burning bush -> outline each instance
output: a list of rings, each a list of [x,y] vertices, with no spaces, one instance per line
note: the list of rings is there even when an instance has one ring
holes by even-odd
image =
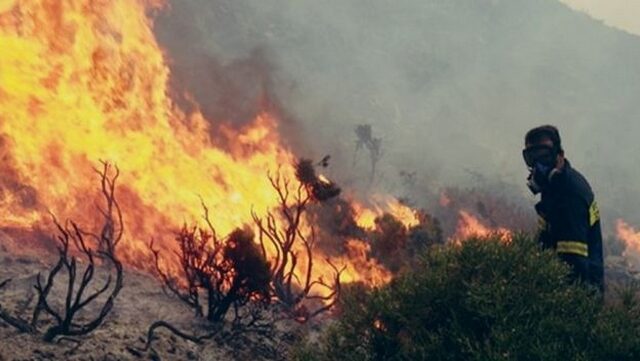
[[[408,238],[408,231],[402,223],[389,214],[384,214],[383,216],[376,218],[375,223],[376,227],[372,238],[371,247],[372,256],[377,259],[391,271],[395,273],[398,272],[402,265],[406,264],[408,255],[406,251]]]
[[[304,216],[310,201],[324,201],[339,194],[340,189],[332,183],[317,176],[311,162],[302,159],[297,165],[298,184],[294,192],[290,188],[290,181],[278,175],[269,179],[278,196],[279,204],[275,213],[268,212],[264,219],[253,213],[253,219],[259,231],[259,243],[255,243],[253,232],[237,229],[225,239],[219,239],[209,217],[209,210],[203,203],[204,217],[209,229],[184,226],[177,235],[179,272],[173,273],[165,271],[161,266],[160,251],[154,248],[153,241],[149,246],[155,258],[156,270],[166,288],[195,311],[196,316],[204,316],[214,326],[209,334],[199,336],[185,333],[166,321],[155,321],[149,328],[144,350],[150,349],[156,329],[164,328],[178,336],[196,343],[218,336],[222,330],[229,311],[233,308],[233,334],[256,331],[265,336],[273,327],[275,320],[263,318],[265,307],[274,299],[287,314],[299,321],[305,321],[331,308],[336,301],[340,288],[340,271],[328,261],[334,272],[333,282],[325,282],[322,278],[313,279],[314,256],[313,249],[315,238],[312,226],[310,236],[303,227]],[[311,292],[319,286],[329,291],[322,295]],[[321,305],[314,309],[309,308],[309,301],[320,301]],[[206,298],[206,316],[203,311],[202,298]]]
[[[388,269],[393,273],[397,273],[403,268],[412,265],[416,260],[416,256],[423,253],[428,248],[433,245],[442,243],[442,233],[438,221],[425,212],[420,211],[418,214],[419,224],[411,227],[406,226],[392,215],[387,213],[375,219],[375,228],[369,235],[371,242],[371,256],[379,260]]]
[[[307,215],[317,228],[316,235],[318,240],[317,245],[320,250],[326,255],[332,257],[339,257],[347,252],[347,243],[349,239],[364,239],[366,231],[357,224],[355,212],[351,203],[343,198],[339,197],[327,202],[312,204],[307,208]]]
[[[307,195],[320,202],[322,202],[336,197],[341,193],[341,189],[335,184],[325,177],[317,175],[312,161],[308,159],[300,159],[296,165],[296,179],[300,182],[300,186],[305,188]],[[329,157],[327,156],[319,163],[326,167]],[[273,179],[270,179],[273,186],[278,190],[278,185],[274,184]]]
[[[218,239],[213,228],[208,229],[190,228],[185,225],[176,237],[179,248],[178,256],[181,272],[176,275],[170,274],[163,270],[160,264],[160,253],[150,245],[156,261],[156,269],[166,287],[181,300],[194,309],[196,316],[204,316],[201,298],[206,296],[206,319],[213,323],[223,322],[232,305],[236,311],[249,303],[268,302],[269,298],[268,286],[270,281],[269,266],[264,256],[253,241],[253,236],[251,232],[238,229],[231,233],[227,240]],[[242,313],[236,312],[235,321],[240,321]]]
[[[629,292],[619,305],[602,306],[600,299],[584,286],[567,284],[568,269],[553,253],[539,251],[532,239],[518,236],[506,246],[497,239],[470,239],[458,246],[448,246],[425,255],[420,266],[380,289],[367,292],[361,289],[344,295],[342,317],[324,336],[320,344],[301,347],[297,353],[297,360],[488,360],[637,360],[640,356],[640,316],[637,298]]]
[[[148,330],[146,343],[143,350],[150,349],[156,329],[165,328],[177,336],[196,343],[216,337],[220,340],[245,332],[255,332],[266,335],[272,328],[273,322],[264,317],[264,312],[271,299],[270,287],[271,277],[270,268],[265,256],[254,241],[254,234],[249,230],[235,229],[226,239],[219,239],[209,219],[208,210],[203,204],[208,229],[184,226],[175,236],[180,250],[176,253],[181,269],[175,275],[163,270],[160,264],[161,260],[159,251],[155,249],[152,242],[149,246],[155,258],[157,272],[167,288],[184,303],[194,309],[196,316],[206,316],[211,331],[207,334],[198,336],[184,332],[168,322],[160,320],[151,324]],[[233,309],[232,323],[233,331],[230,335],[223,335],[228,313]],[[202,298],[206,299],[206,315],[203,311]]]
[[[535,221],[537,217],[531,206],[523,196],[505,187],[497,189],[497,186],[486,186],[481,188],[467,189],[450,187],[443,190],[440,195],[437,203],[432,206],[433,214],[442,221],[442,227],[446,237],[452,237],[459,236],[459,221],[466,216],[470,216],[482,223],[487,230],[509,229],[515,231],[532,231],[536,229]]]

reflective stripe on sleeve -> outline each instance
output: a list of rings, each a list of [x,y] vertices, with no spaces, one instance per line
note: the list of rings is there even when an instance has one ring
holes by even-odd
[[[558,241],[557,243],[556,252],[558,253],[579,255],[584,257],[588,257],[588,246],[586,243],[575,241]]]

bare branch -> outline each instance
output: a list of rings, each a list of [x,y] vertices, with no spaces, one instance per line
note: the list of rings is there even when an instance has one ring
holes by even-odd
[[[106,207],[98,209],[104,218],[100,236],[84,231],[74,222],[69,222],[64,226],[54,218],[54,222],[59,232],[58,239],[60,243],[59,250],[59,260],[50,272],[44,285],[39,274],[35,288],[38,294],[38,304],[34,312],[31,325],[36,327],[40,313],[44,312],[54,318],[55,323],[45,331],[43,338],[46,342],[51,342],[58,336],[81,336],[91,332],[101,325],[112,309],[116,298],[123,286],[123,267],[116,255],[116,248],[123,235],[123,224],[122,213],[115,197],[115,189],[116,181],[120,172],[116,166],[114,175],[110,176],[111,165],[103,161],[103,167],[101,171],[95,170],[101,176],[101,189]],[[64,310],[58,311],[51,307],[48,301],[51,289],[58,274],[62,269],[66,271],[67,280]],[[96,255],[101,259],[110,264],[116,279],[109,275],[104,285],[89,295],[85,295],[86,290],[94,281],[96,264],[95,259]],[[103,295],[108,295],[100,310],[93,319],[85,323],[79,323],[74,321],[79,311]],[[78,280],[78,263],[75,257],[69,254],[69,243],[73,243],[76,249],[86,260],[86,265]],[[93,237],[100,250],[96,252],[85,242],[85,236]]]
[[[48,273],[46,279],[39,273],[34,286],[38,299],[30,322],[12,316],[0,307],[0,319],[2,319],[22,332],[37,333],[40,316],[43,312],[53,318],[53,324],[46,329],[43,336],[44,341],[51,342],[58,336],[81,336],[91,332],[101,325],[112,309],[116,298],[123,286],[123,267],[116,255],[116,247],[122,238],[124,231],[122,213],[119,205],[115,198],[115,185],[120,172],[116,166],[113,176],[110,163],[102,162],[104,168],[95,171],[101,176],[101,190],[106,206],[98,209],[104,219],[100,236],[94,233],[83,231],[74,221],[68,221],[64,225],[57,221],[56,217],[52,214],[53,221],[58,231],[58,260]],[[115,273],[115,283],[111,283],[114,278],[110,275],[104,285],[86,297],[86,291],[94,281],[96,265],[95,258],[96,254],[101,259],[109,263],[111,272]],[[62,309],[58,310],[51,305],[49,301],[56,278],[62,270],[66,275],[66,290]],[[76,322],[76,317],[79,311],[103,295],[108,295],[100,310],[93,319],[85,323]],[[79,273],[77,258],[70,255],[70,244],[74,245],[78,254],[86,259],[86,267]],[[95,241],[100,250],[96,252],[84,241],[87,236]],[[0,288],[7,283],[3,282]]]
[[[6,285],[12,281],[11,279],[7,279],[7,280],[0,282],[0,289],[1,289],[6,286]]]
[[[182,272],[173,277],[160,267],[160,258],[159,251],[153,248],[153,243],[149,245],[155,259],[157,271],[165,286],[176,296],[196,311],[196,316],[203,316],[200,299],[206,299],[206,319],[213,323],[222,323],[230,309],[245,305],[250,301],[268,300],[269,266],[264,255],[253,241],[253,234],[239,229],[231,233],[226,240],[220,240],[215,237],[215,229],[209,219],[209,211],[203,203],[204,216],[210,231],[195,227],[189,228],[185,225],[175,238],[180,249],[175,253]]]
[[[35,328],[26,321],[12,315],[0,306],[0,319],[15,328],[20,332],[25,333],[35,333]]]
[[[285,310],[297,319],[306,321],[310,318],[331,308],[339,294],[340,278],[343,270],[339,270],[332,265],[335,271],[334,282],[330,284],[317,280],[313,280],[314,255],[313,248],[316,237],[314,226],[309,226],[310,232],[308,236],[303,230],[303,222],[307,208],[310,202],[316,200],[321,201],[332,195],[336,195],[339,189],[332,184],[321,181],[315,174],[311,161],[301,160],[298,164],[296,174],[299,181],[292,192],[290,180],[282,177],[279,172],[275,175],[269,175],[269,180],[275,191],[279,202],[276,212],[282,217],[278,219],[272,212],[268,212],[263,220],[252,212],[254,223],[259,231],[259,239],[264,255],[269,244],[265,244],[268,240],[275,251],[275,255],[271,260],[271,270],[272,278],[271,289],[277,300]],[[315,295],[314,286],[322,287],[330,289],[329,296],[323,299],[327,304],[317,310],[307,313],[306,308],[301,306],[304,301],[318,299]],[[300,264],[301,259],[297,253],[301,248],[304,253],[304,264]],[[300,268],[304,274],[303,283],[295,272]],[[306,314],[300,315],[302,309]]]
[[[35,331],[33,327],[26,321],[22,320],[21,318],[15,317],[5,310],[0,305],[0,319],[17,329],[23,333],[31,333]],[[0,282],[0,290],[12,281],[11,279],[7,279],[7,280]]]
[[[165,321],[157,321],[152,323],[147,332],[147,339],[143,351],[147,351],[151,346],[151,344],[154,339],[154,334],[157,329],[165,328],[175,335],[181,338],[192,342],[198,344],[200,344],[202,341],[210,339],[216,336],[219,332],[219,330],[214,331],[210,333],[201,336],[191,335],[179,330],[178,328]]]
[[[160,259],[159,250],[155,249],[153,240],[149,243],[148,247],[151,251],[154,257],[156,271],[160,277],[165,287],[168,289],[177,297],[182,301],[194,309],[196,316],[203,316],[202,306],[200,305],[199,298],[199,294],[195,285],[195,280],[190,281],[191,285],[187,288],[186,292],[183,292],[178,285],[175,279],[171,277],[164,271],[160,265]]]

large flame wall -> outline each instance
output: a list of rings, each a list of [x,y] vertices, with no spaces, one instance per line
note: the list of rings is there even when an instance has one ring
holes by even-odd
[[[93,169],[102,160],[115,163],[121,171],[116,196],[123,208],[126,232],[119,254],[127,263],[149,269],[146,245],[151,239],[168,254],[175,248],[174,233],[182,223],[202,221],[201,199],[209,206],[211,220],[219,234],[227,234],[234,228],[251,222],[251,210],[262,213],[278,205],[278,198],[267,177],[268,172],[280,172],[282,176],[292,179],[294,157],[278,137],[277,118],[265,111],[241,130],[225,126],[225,119],[207,120],[198,112],[187,114],[172,101],[168,87],[169,73],[165,57],[154,36],[149,14],[163,6],[157,2],[134,0],[0,0],[0,153],[2,160],[0,183],[0,228],[46,228],[51,213],[73,219],[85,227],[96,226],[96,205],[100,200],[98,176]],[[338,266],[345,266],[344,280],[378,283],[388,279],[387,271],[356,250],[367,246],[352,240],[353,252],[333,259]],[[334,271],[324,256],[320,255],[314,266],[315,277],[331,276]],[[224,139],[224,145],[216,144],[213,139]]]
[[[269,208],[276,200],[265,173],[293,160],[291,154],[282,147],[275,131],[276,122],[265,112],[249,126],[232,134],[233,151],[220,149],[210,139],[210,125],[198,114],[183,114],[170,100],[167,87],[169,73],[163,54],[152,33],[152,24],[145,12],[155,9],[157,4],[131,0],[19,0],[0,2],[0,128],[4,156],[9,165],[2,171],[12,171],[14,182],[35,190],[35,194],[20,195],[5,182],[0,205],[3,219],[14,225],[29,226],[42,222],[47,210],[80,220],[92,212],[96,200],[97,178],[92,169],[102,159],[116,163],[122,171],[119,198],[126,212],[126,222],[130,240],[144,241],[171,226],[198,219],[201,213],[199,195],[214,211],[213,222],[222,234],[249,220],[251,207],[261,211]]]
[[[121,171],[117,196],[125,213],[126,238],[122,252],[129,264],[145,260],[146,244],[151,238],[164,249],[173,247],[172,232],[184,222],[198,221],[202,213],[200,198],[209,206],[213,223],[219,233],[224,234],[251,221],[251,209],[261,213],[277,205],[277,197],[268,180],[267,173],[279,170],[292,179],[294,157],[279,139],[275,115],[264,112],[242,130],[224,127],[226,119],[207,120],[198,112],[186,114],[170,98],[168,62],[153,33],[153,23],[148,14],[164,6],[160,1],[126,0],[0,0],[0,154],[2,158],[0,185],[0,227],[40,227],[49,221],[49,212],[90,225],[95,222],[96,204],[99,200],[97,174],[92,170],[101,159],[117,164]],[[367,259],[366,244],[350,239],[347,254],[338,258],[347,268],[345,280],[371,279],[386,280],[389,276],[378,265]],[[354,203],[358,225],[372,229],[375,217],[389,211],[409,227],[419,223],[414,212],[393,199],[381,197],[371,209]],[[318,263],[318,274],[333,272],[329,265]],[[213,139],[225,139],[224,147]],[[476,228],[470,224],[460,228]]]

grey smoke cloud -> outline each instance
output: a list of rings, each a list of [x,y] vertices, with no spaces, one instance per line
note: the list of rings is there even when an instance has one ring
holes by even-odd
[[[246,121],[258,110],[267,93],[298,126],[293,137],[301,153],[319,158],[327,152],[334,157],[329,175],[354,188],[411,195],[419,204],[429,191],[445,186],[475,186],[479,180],[528,198],[525,182],[526,171],[520,155],[523,135],[531,127],[549,122],[560,127],[568,159],[591,180],[608,223],[619,216],[640,225],[639,200],[640,105],[636,98],[640,91],[640,38],[608,27],[553,0],[350,0],[296,1],[274,0],[173,0],[170,9],[156,19],[155,31],[170,60],[175,82],[192,93],[210,119]],[[366,153],[361,153],[354,167],[355,125],[365,123],[373,124],[374,135],[383,138],[383,155],[376,180],[369,185]],[[416,171],[416,183],[409,190],[399,175],[401,170]]]

